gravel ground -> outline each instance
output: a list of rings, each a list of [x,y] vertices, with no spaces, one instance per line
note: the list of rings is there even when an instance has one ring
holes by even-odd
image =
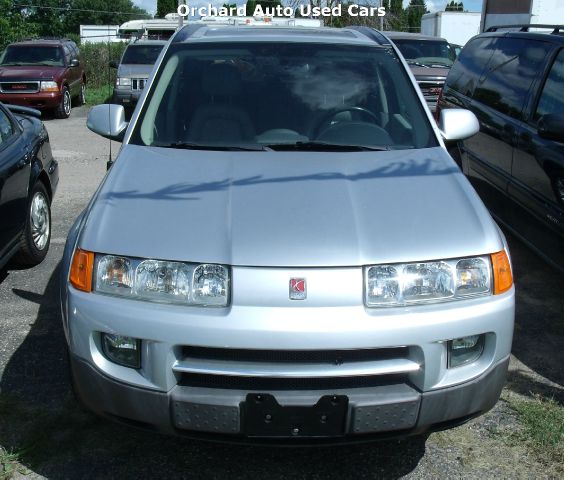
[[[16,454],[4,473],[0,463],[0,478],[145,478],[150,477],[191,478],[350,479],[373,478],[562,478],[563,465],[545,460],[516,439],[523,428],[511,404],[514,399],[528,399],[539,393],[564,405],[564,342],[564,279],[510,236],[518,294],[516,329],[508,384],[500,401],[489,413],[458,428],[424,437],[354,446],[322,448],[264,448],[207,443],[169,437],[131,429],[102,420],[79,408],[69,391],[66,356],[58,306],[58,268],[67,232],[73,220],[84,207],[104,175],[109,142],[88,131],[85,126],[86,108],[75,108],[69,120],[46,120],[55,156],[59,160],[61,181],[53,206],[53,237],[50,251],[45,261],[33,269],[19,270],[12,265],[0,272],[0,455]],[[114,155],[120,146],[114,143]]]

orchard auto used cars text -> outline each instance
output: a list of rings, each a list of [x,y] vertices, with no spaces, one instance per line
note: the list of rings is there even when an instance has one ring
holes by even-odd
[[[243,17],[247,16],[272,17],[294,17],[299,11],[299,16],[312,18],[321,17],[334,17],[342,15],[343,9],[341,4],[331,7],[316,7],[309,5],[300,5],[296,12],[293,8],[280,5],[273,7],[264,7],[257,5],[253,12],[247,12],[246,4],[236,7],[216,7],[210,4],[199,7],[191,7],[185,3],[178,6],[177,12],[180,16],[185,17],[217,16],[221,17],[236,16]],[[346,7],[347,14],[352,17],[385,16],[386,12],[384,7],[371,7],[354,4],[348,4]]]

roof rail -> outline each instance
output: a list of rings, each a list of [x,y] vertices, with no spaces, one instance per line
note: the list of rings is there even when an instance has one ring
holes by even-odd
[[[362,34],[381,45],[387,45],[391,42],[379,31],[373,28],[365,26],[348,26],[344,29],[354,30]]]
[[[38,110],[31,108],[17,105],[7,104],[3,104],[7,109],[14,113],[33,116],[33,117],[40,118],[42,113]]]
[[[30,37],[19,40],[19,42],[27,41],[42,41],[47,40],[66,41],[74,41],[68,38],[64,38],[52,36],[44,36],[42,37]],[[18,42],[14,42],[17,43],[19,43]]]
[[[495,32],[501,29],[519,29],[520,32],[528,32],[532,28],[554,29],[551,33],[555,35],[564,34],[564,25],[558,25],[536,24],[516,24],[514,25],[502,25],[489,27],[485,32]]]

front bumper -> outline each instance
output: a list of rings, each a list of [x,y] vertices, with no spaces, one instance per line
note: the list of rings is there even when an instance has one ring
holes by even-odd
[[[112,103],[122,105],[125,107],[131,107],[135,106],[143,92],[142,90],[122,90],[114,89]]]
[[[355,390],[308,391],[296,392],[277,391],[273,394],[280,405],[294,405],[313,406],[324,395],[345,395],[349,400],[343,435],[329,438],[294,436],[289,432],[287,436],[275,438],[249,437],[245,429],[242,408],[247,396],[247,391],[187,387],[178,385],[167,393],[132,387],[107,377],[85,361],[71,355],[71,365],[76,392],[84,404],[98,414],[124,423],[147,428],[166,433],[183,435],[229,441],[253,441],[261,443],[277,442],[308,443],[313,441],[335,443],[367,440],[380,437],[413,435],[457,425],[492,408],[498,399],[504,384],[509,361],[508,357],[498,362],[478,377],[462,384],[429,392],[421,392],[409,385],[387,385]]]
[[[39,93],[16,94],[0,93],[0,102],[16,105],[30,107],[42,110],[43,109],[52,109],[57,107],[61,103],[62,95],[60,92],[37,92]]]

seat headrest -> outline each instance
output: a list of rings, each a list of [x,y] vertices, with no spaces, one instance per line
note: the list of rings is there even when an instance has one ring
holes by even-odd
[[[202,89],[207,95],[231,96],[239,94],[241,90],[241,77],[236,67],[223,63],[219,64],[212,64],[205,69],[202,76]]]

